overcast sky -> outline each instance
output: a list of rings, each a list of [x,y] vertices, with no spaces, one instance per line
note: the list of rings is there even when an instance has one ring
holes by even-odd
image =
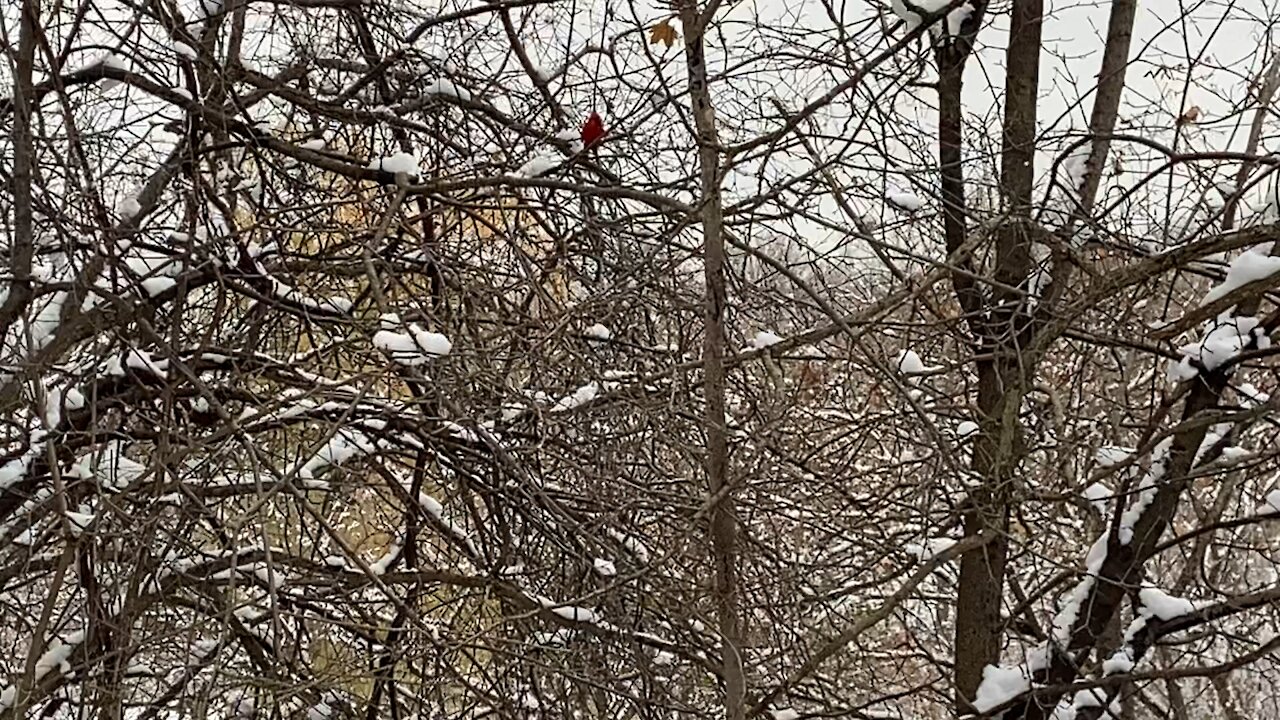
[[[1201,109],[1200,121],[1177,137],[1179,150],[1242,149],[1250,114],[1228,114],[1245,96],[1248,79],[1257,74],[1269,58],[1265,19],[1275,14],[1274,0],[1185,3],[1174,0],[1141,1],[1120,131],[1129,131],[1128,122],[1152,139],[1174,144],[1175,117],[1194,104]],[[684,67],[679,44],[669,49],[647,42],[646,30],[671,12],[651,0],[568,0],[534,12],[540,20],[525,27],[521,34],[537,62],[552,73],[585,44],[611,44],[615,50],[612,65],[624,70],[621,82],[600,55],[588,55],[552,83],[571,116],[601,109],[611,127],[640,133],[664,150],[656,157],[619,157],[616,161],[623,176],[665,164],[673,172],[684,172],[692,161],[689,138],[671,111],[654,111],[648,94],[665,83],[679,92],[683,85]],[[773,97],[794,110],[846,78],[849,68],[838,62],[814,62],[805,55],[841,59],[835,51],[838,20],[863,58],[888,44],[881,30],[897,20],[881,0],[853,0],[839,6],[835,19],[818,0],[746,0],[726,4],[708,54],[714,70],[729,70],[733,79],[715,87],[725,141],[736,141],[770,127]],[[863,212],[886,215],[877,199],[884,190],[914,186],[930,189],[936,182],[933,96],[926,90],[884,95],[916,68],[926,68],[921,79],[931,80],[932,70],[905,55],[818,115],[821,128],[835,137],[822,150],[846,158],[843,180],[860,191],[853,194]],[[1110,4],[1075,0],[1047,0],[1039,118],[1045,135],[1058,136],[1085,128]],[[968,67],[965,98],[977,131],[971,133],[974,168],[995,167],[988,150],[999,146],[999,107],[1007,18],[992,13],[980,36],[982,47]],[[482,77],[500,62],[501,36],[488,27],[488,40],[449,29],[427,35],[417,46],[465,76]],[[314,28],[262,5],[275,20],[256,24],[243,54],[266,68]],[[748,165],[725,180],[731,196],[742,196],[807,169],[805,157],[773,155],[765,167]],[[175,74],[171,39],[147,29],[151,72]],[[507,94],[513,87],[531,97],[532,84],[521,88],[518,77],[475,90],[504,110],[520,103]],[[1134,146],[1115,146],[1128,173],[1111,182],[1131,183],[1141,166]],[[130,14],[117,0],[99,0],[102,15],[124,28]],[[144,118],[156,107],[133,91],[119,112]],[[415,3],[421,16],[469,6],[464,0]],[[1175,205],[1185,202],[1195,186],[1180,180],[1172,184]],[[816,227],[782,229],[815,241],[831,234]],[[1060,144],[1044,142],[1038,168],[1043,174]],[[849,124],[862,118],[869,108],[880,117],[857,128]],[[89,62],[102,51],[91,47],[71,64]],[[323,21],[325,10],[292,17]],[[12,29],[14,7],[6,3],[5,24]],[[822,203],[823,213],[838,214],[830,201]],[[182,6],[191,13],[197,0],[184,0]],[[479,26],[493,21],[486,16],[470,22]]]

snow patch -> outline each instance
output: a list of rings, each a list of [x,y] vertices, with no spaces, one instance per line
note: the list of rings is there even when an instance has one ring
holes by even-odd
[[[939,366],[926,366],[917,352],[907,349],[899,353],[897,357],[897,366],[900,373],[910,376],[934,373],[942,368]]]
[[[572,393],[562,398],[551,408],[551,412],[565,412],[576,408],[593,400],[599,395],[600,389],[599,383],[592,382],[580,387]]]
[[[1249,248],[1232,261],[1228,268],[1227,275],[1223,282],[1212,289],[1206,294],[1201,304],[1207,305],[1248,284],[1265,279],[1280,271],[1280,256],[1272,256],[1270,244]]]
[[[1084,489],[1083,496],[1094,508],[1099,514],[1105,516],[1107,512],[1107,500],[1113,496],[1113,491],[1106,486],[1100,483],[1094,483]]]
[[[890,206],[896,209],[911,213],[917,212],[924,207],[924,201],[916,195],[908,192],[891,192],[885,196],[885,199]],[[899,3],[895,0],[895,5]]]
[[[1196,604],[1190,600],[1171,596],[1156,588],[1144,588],[1139,591],[1139,597],[1142,607],[1142,611],[1162,621],[1168,621],[1191,613],[1196,610]]]
[[[418,160],[412,155],[401,152],[387,157],[377,158],[370,161],[366,168],[391,173],[403,173],[412,178],[420,177],[421,172]]]
[[[373,345],[386,354],[395,362],[408,366],[422,365],[430,360],[447,355],[452,351],[452,343],[442,334],[426,331],[413,324],[406,325],[403,332],[392,329],[399,325],[399,318],[393,314],[387,314],[382,317],[383,329],[374,334],[372,341]]]
[[[905,543],[904,550],[921,561],[926,561],[931,559],[935,556],[944,552],[956,544],[956,540],[949,538],[941,537],[943,538],[931,538],[927,540],[922,544],[918,543]]]
[[[424,87],[423,92],[428,95],[432,95],[450,97],[466,102],[471,101],[472,97],[469,91],[459,86],[450,80],[445,78],[440,78],[433,81]]]
[[[560,604],[548,598],[539,597],[538,602],[544,608],[549,610],[555,615],[568,621],[595,624],[599,623],[599,616],[592,610],[576,606]]]
[[[750,342],[750,347],[756,349],[763,349],[777,344],[782,342],[783,338],[771,331],[765,330],[760,330]]]
[[[1020,666],[988,665],[983,669],[983,680],[978,689],[973,704],[976,711],[984,713],[1007,702],[1028,691],[1031,685],[1029,676],[1024,668]]]
[[[1256,317],[1231,317],[1225,313],[1208,324],[1207,332],[1201,340],[1183,346],[1178,350],[1184,357],[1179,361],[1169,361],[1167,376],[1171,381],[1180,382],[1194,378],[1200,370],[1192,362],[1209,371],[1213,371],[1230,361],[1238,354],[1265,334]]]
[[[537,155],[525,163],[516,171],[515,175],[524,178],[536,178],[548,172],[556,167],[560,164],[561,160],[560,156],[556,153],[548,151]]]

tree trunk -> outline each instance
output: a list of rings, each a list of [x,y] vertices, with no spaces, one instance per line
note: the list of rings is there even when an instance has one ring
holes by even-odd
[[[706,16],[700,17],[695,4],[691,2],[682,7],[681,16],[685,34],[685,51],[692,109],[697,131],[702,195],[700,212],[703,229],[703,254],[705,287],[703,357],[707,483],[712,505],[709,518],[714,570],[714,594],[721,644],[725,715],[728,720],[742,720],[745,716],[745,679],[738,605],[737,526],[735,504],[728,474],[726,429],[725,425],[724,312],[726,303],[725,252],[718,141],[714,108],[708,86],[703,41]]]
[[[1023,454],[1019,410],[1037,360],[1018,342],[1028,326],[1028,302],[1023,292],[1012,288],[1026,287],[1033,268],[1031,205],[1033,191],[1039,60],[1041,40],[1042,0],[1015,0],[1006,63],[1009,70],[1006,82],[1000,188],[1008,220],[996,231],[996,257],[992,274],[997,283],[982,295],[987,319],[975,318],[970,325],[980,339],[977,398],[980,431],[974,442],[973,467],[981,482],[967,497],[964,521],[966,535],[989,537],[992,541],[963,556],[960,569],[955,634],[956,708],[964,713],[981,684],[985,667],[999,662],[1004,625],[1001,614],[1008,547],[1009,520],[1015,495],[1012,485]],[[941,150],[943,164],[959,162],[960,119],[958,112],[960,79],[957,75],[941,85],[950,95],[944,111]],[[948,246],[955,241],[948,233]]]

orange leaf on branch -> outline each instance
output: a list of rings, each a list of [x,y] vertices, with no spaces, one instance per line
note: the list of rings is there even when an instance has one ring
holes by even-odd
[[[671,24],[670,17],[662,21],[650,29],[649,44],[664,43],[669,49],[673,45],[675,41],[679,36],[678,32]]]

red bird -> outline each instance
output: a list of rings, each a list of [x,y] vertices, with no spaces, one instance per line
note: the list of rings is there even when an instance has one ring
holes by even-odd
[[[591,148],[597,144],[602,140],[606,133],[603,121],[600,115],[596,111],[592,111],[583,125],[581,129],[581,140],[585,149]]]

